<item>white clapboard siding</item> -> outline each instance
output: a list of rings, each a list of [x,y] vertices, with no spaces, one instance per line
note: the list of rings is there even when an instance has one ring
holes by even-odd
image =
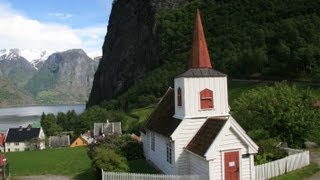
[[[151,174],[146,174],[128,173],[109,172],[104,172],[102,169],[102,180],[208,180],[208,176],[194,175],[169,175]]]
[[[173,138],[175,141],[175,159],[177,167],[177,174],[190,174],[190,167],[188,153],[186,153],[184,149],[207,119],[203,118],[199,118],[201,119],[184,119],[180,124],[178,130],[179,133],[177,135],[173,134]]]
[[[182,119],[185,118],[203,117],[214,116],[227,115],[229,112],[227,84],[227,77],[205,77],[201,78],[175,78],[175,95],[179,86],[182,91],[182,107],[177,106],[177,96],[175,96],[175,113],[174,117]],[[211,90],[213,92],[214,108],[211,109],[201,110],[200,105],[200,92],[206,88]]]
[[[197,175],[208,175],[209,173],[209,161],[207,161],[203,158],[199,157],[198,156],[191,153],[187,153],[189,154],[190,172],[190,174]]]
[[[255,167],[256,180],[263,180],[278,176],[297,169],[301,168],[310,164],[309,153],[309,151],[306,151],[292,155],[290,155],[284,158],[274,161],[264,164],[256,166]]]
[[[155,135],[155,146],[154,151],[150,149],[150,144],[145,144],[145,146],[149,146],[148,155],[146,158],[149,160],[160,169],[163,173],[168,174],[175,174],[176,171],[175,166],[175,160],[174,143],[171,142],[172,146],[172,163],[167,162],[167,143],[170,142],[170,139],[160,134],[156,133],[154,133]],[[151,131],[147,130],[146,131],[146,136],[150,136],[146,139],[149,139],[149,143],[150,143],[151,135]]]

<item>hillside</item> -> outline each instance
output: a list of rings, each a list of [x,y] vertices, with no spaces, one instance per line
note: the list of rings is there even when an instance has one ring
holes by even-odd
[[[11,49],[10,51],[5,54],[0,52],[0,76],[1,76],[11,81],[19,87],[22,88],[28,81],[36,72],[36,68],[30,63],[28,61],[25,57],[21,56],[18,49]]]
[[[30,95],[26,92],[23,90],[22,90],[8,80],[0,76],[0,107],[18,106],[29,105],[35,104],[35,103],[31,95]]]
[[[269,1],[260,0],[254,1],[202,1],[198,0],[188,1],[179,1],[182,5],[168,6],[164,9],[159,8],[163,4],[170,4],[170,1],[160,1],[154,2],[150,0],[142,2],[135,0],[130,2],[122,1],[115,1],[110,18],[108,30],[103,49],[103,57],[95,76],[95,80],[88,104],[90,106],[117,97],[121,106],[128,108],[143,105],[161,96],[172,83],[173,77],[186,70],[191,44],[194,13],[196,8],[200,8],[210,54],[214,68],[232,77],[243,78],[253,77],[258,78],[287,79],[298,79],[318,81],[320,76],[320,34],[318,30],[320,26],[320,2],[308,0],[290,1],[273,0]],[[135,43],[122,41],[124,36],[139,39]],[[144,56],[135,56],[137,46],[143,52]],[[146,23],[135,23],[131,24],[126,21],[124,16],[130,17],[129,21]],[[139,17],[146,13],[149,21]],[[132,34],[137,31],[144,33],[133,37]],[[120,49],[132,50],[129,52],[123,51],[119,54]],[[130,12],[134,16],[127,16]],[[122,3],[127,3],[125,8]],[[144,41],[144,37],[150,41]],[[124,22],[129,24],[124,26]],[[117,31],[120,27],[121,32]]]

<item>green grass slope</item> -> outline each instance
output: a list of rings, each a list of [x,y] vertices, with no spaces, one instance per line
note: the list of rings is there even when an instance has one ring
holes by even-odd
[[[44,175],[48,174],[55,175],[64,175],[72,177],[76,177],[80,179],[86,179],[85,177],[90,179],[94,178],[94,173],[90,170],[91,166],[91,161],[87,155],[86,148],[62,148],[60,149],[49,149],[40,151],[36,151],[16,152],[6,153],[6,156],[10,165],[10,172],[11,176],[17,176],[40,175]]]

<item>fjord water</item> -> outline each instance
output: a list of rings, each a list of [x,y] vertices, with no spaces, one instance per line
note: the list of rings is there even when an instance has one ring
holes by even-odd
[[[76,105],[66,105],[44,106],[34,106],[24,107],[4,108],[0,108],[0,132],[6,132],[9,128],[13,128],[21,126],[26,126],[29,124],[31,124],[35,126],[39,126],[40,124],[40,120],[42,112],[46,114],[51,113],[56,114],[59,112],[63,112],[65,113],[70,110],[74,110],[78,114],[84,111],[85,107],[85,104],[78,104]]]

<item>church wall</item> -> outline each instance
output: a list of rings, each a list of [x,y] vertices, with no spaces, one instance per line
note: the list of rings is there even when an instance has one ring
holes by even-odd
[[[183,119],[179,126],[179,127],[175,130],[179,132],[175,135],[174,135],[173,139],[175,142],[175,152],[176,156],[175,157],[177,168],[177,173],[180,174],[187,174],[190,172],[190,168],[189,163],[188,154],[184,149],[207,119],[205,118],[196,118],[194,119]]]
[[[206,116],[225,115],[229,113],[228,103],[227,86],[227,79],[224,77],[220,77],[218,78],[186,78],[185,81],[185,86],[186,91],[185,94],[185,98],[189,100],[187,101],[186,102],[186,113],[186,117],[195,117],[199,116],[202,117]],[[213,91],[213,97],[214,107],[213,109],[209,109],[201,110],[200,107],[200,91],[205,90],[203,89],[207,88]]]
[[[170,142],[169,138],[168,138],[157,133],[153,133],[155,134],[155,147],[153,151],[151,148],[151,131],[147,130],[146,129],[146,134],[142,135],[142,140],[146,159],[151,161],[154,165],[156,165],[158,169],[160,169],[163,173],[168,174],[176,174],[175,164],[175,160],[174,143],[171,142],[172,152],[172,164],[170,164],[167,160],[167,143]]]

